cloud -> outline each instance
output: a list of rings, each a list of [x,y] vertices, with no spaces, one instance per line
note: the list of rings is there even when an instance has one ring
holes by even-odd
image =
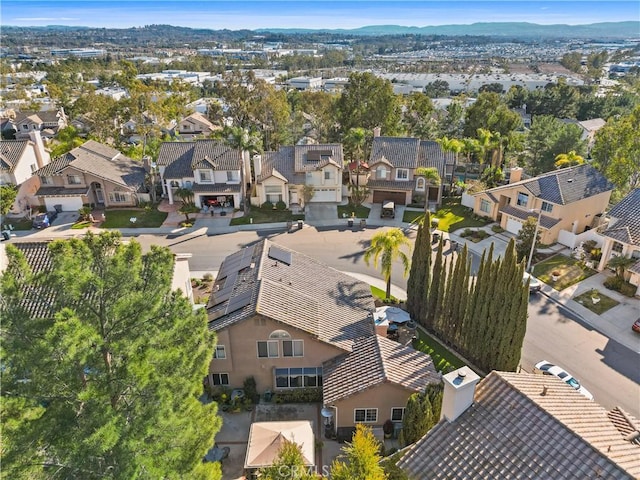
[[[15,21],[33,21],[37,22],[50,21],[76,21],[80,19],[78,18],[64,17],[21,17],[17,18],[14,18]]]

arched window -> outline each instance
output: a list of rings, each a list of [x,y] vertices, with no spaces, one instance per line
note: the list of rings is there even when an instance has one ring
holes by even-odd
[[[270,334],[269,338],[272,339],[291,339],[290,335],[287,331],[283,330],[275,330]]]
[[[425,189],[425,179],[420,177],[416,179],[416,190],[424,191]]]
[[[171,180],[170,185],[172,187],[178,188],[180,186],[178,181],[176,180]]]
[[[387,175],[387,169],[385,166],[381,165],[376,168],[376,178],[379,179],[386,179]]]

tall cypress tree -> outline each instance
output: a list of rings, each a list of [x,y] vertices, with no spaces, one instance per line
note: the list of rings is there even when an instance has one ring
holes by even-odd
[[[439,305],[438,303],[440,298],[440,279],[443,274],[443,241],[441,237],[433,267],[431,277],[430,288],[428,294],[428,302],[424,325],[428,330],[433,331],[437,312]]]
[[[410,272],[407,284],[407,309],[412,319],[420,323],[424,322],[425,311],[427,300],[425,297],[425,291],[428,291],[428,276],[430,267],[431,253],[429,230],[430,220],[430,216],[428,212],[419,224],[413,252]],[[425,290],[425,282],[427,285]]]
[[[461,347],[461,334],[463,326],[467,304],[467,298],[469,294],[469,280],[470,268],[468,258],[468,250],[466,244],[456,261],[456,268],[454,272],[453,289],[452,296],[454,300],[451,312],[451,341],[455,346]]]

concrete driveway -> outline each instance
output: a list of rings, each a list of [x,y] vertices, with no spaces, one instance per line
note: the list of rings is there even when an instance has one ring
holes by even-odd
[[[315,222],[324,222],[329,221],[338,222],[337,205],[336,203],[308,203],[306,209],[305,222],[311,224]]]

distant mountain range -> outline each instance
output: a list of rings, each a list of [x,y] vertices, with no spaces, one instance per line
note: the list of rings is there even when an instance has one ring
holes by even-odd
[[[393,25],[385,25],[367,26],[355,29],[262,29],[257,31],[264,32],[286,34],[296,34],[326,32],[337,34],[374,36],[383,35],[397,35],[410,34],[419,35],[470,36],[481,36],[527,38],[611,38],[619,39],[640,38],[640,21],[628,21],[626,22],[619,22],[597,23],[585,25],[544,25],[522,22],[514,22],[476,23],[468,25],[451,25],[416,27],[412,27]]]

